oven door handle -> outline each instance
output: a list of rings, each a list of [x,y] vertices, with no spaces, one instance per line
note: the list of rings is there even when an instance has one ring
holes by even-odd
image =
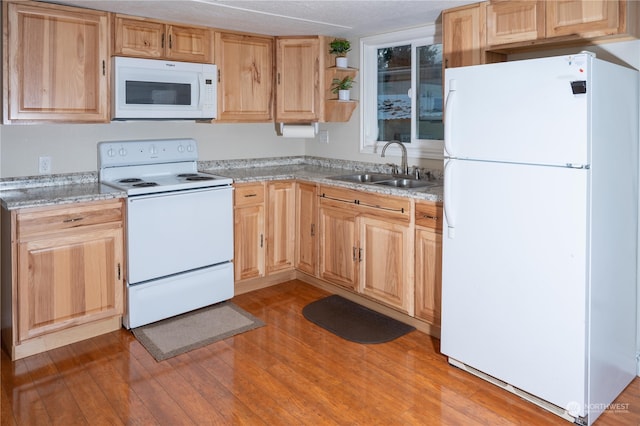
[[[188,193],[192,194],[200,192],[213,191],[233,190],[233,187],[229,185],[222,185],[224,186],[209,187],[205,188],[191,189],[187,189],[154,193],[149,194],[133,195],[128,196],[128,202],[132,203],[138,200],[148,199],[162,197],[166,197],[174,195],[182,195]]]

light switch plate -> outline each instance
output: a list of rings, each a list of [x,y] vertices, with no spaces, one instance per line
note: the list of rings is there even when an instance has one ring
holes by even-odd
[[[327,144],[329,143],[329,139],[328,130],[320,130],[318,133],[318,139],[320,143]]]

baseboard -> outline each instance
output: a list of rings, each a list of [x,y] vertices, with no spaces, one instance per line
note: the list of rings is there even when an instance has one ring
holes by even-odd
[[[237,295],[265,288],[291,280],[296,278],[296,271],[292,269],[290,270],[280,272],[263,277],[259,277],[241,281],[236,281],[234,285],[234,294]]]
[[[113,331],[118,330],[122,327],[122,316],[117,316],[74,326],[69,328],[30,339],[14,346],[10,352],[11,357],[13,361],[60,347]]]

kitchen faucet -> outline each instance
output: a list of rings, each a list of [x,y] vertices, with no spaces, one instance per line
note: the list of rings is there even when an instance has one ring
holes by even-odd
[[[394,143],[398,144],[402,150],[401,171],[402,174],[407,175],[409,174],[409,168],[407,164],[407,152],[406,148],[402,142],[395,140],[393,140],[388,142],[383,146],[381,154],[381,157],[385,157],[385,152],[388,146]]]

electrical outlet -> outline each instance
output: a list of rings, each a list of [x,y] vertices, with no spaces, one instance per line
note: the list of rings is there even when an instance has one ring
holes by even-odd
[[[39,174],[51,174],[52,168],[52,160],[50,156],[40,156],[39,159]]]
[[[327,144],[329,143],[329,139],[328,130],[320,130],[318,133],[318,138],[320,143]]]

